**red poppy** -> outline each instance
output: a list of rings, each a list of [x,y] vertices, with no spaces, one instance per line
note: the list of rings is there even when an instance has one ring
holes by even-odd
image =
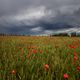
[[[40,54],[41,53],[44,51],[40,50]]]
[[[45,70],[48,70],[49,69],[49,65],[47,64],[44,65]]]
[[[16,74],[16,70],[12,70],[11,72],[12,74]]]
[[[77,47],[73,45],[69,45],[69,48],[74,49]]]
[[[66,73],[63,75],[64,79],[68,79],[69,77],[70,76]]]
[[[77,66],[77,70],[80,71],[80,66]]]
[[[74,56],[74,61],[75,61],[79,58],[77,56]]]
[[[76,52],[73,53],[75,57],[77,54]]]
[[[37,50],[33,50],[33,53],[36,54],[37,52]]]

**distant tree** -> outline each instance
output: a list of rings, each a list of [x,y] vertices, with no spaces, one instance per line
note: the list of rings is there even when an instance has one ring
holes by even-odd
[[[75,37],[76,36],[76,32],[72,32],[71,35],[71,37]]]

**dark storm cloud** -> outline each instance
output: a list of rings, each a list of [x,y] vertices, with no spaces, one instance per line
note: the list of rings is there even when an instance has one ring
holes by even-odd
[[[79,32],[80,31],[76,29],[79,29],[80,25],[80,0],[0,0],[0,32],[11,33],[11,32],[13,33],[17,33],[34,34],[41,34],[39,33],[45,34],[50,33],[57,32],[57,30],[64,31],[62,30],[68,31],[72,30],[72,28]]]

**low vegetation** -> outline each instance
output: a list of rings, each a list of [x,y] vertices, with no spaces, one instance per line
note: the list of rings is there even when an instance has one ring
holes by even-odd
[[[80,38],[78,37],[47,37],[25,36],[0,36],[0,80],[80,80]]]

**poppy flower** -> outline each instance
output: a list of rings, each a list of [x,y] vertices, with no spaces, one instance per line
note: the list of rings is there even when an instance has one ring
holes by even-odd
[[[44,51],[40,50],[40,54],[41,53]]]
[[[47,64],[44,65],[45,70],[48,70],[49,69],[49,65]]]
[[[66,73],[63,75],[64,79],[68,79],[69,77],[70,76]]]
[[[69,45],[69,48],[74,49],[77,47],[73,45]]]
[[[37,50],[33,50],[33,53],[36,54],[37,52]]]
[[[77,66],[77,70],[80,71],[80,66]]]
[[[79,58],[77,56],[74,56],[74,61],[75,61]]]
[[[77,54],[76,52],[73,53],[75,57]]]
[[[16,74],[16,70],[12,70],[11,72],[12,74]]]

